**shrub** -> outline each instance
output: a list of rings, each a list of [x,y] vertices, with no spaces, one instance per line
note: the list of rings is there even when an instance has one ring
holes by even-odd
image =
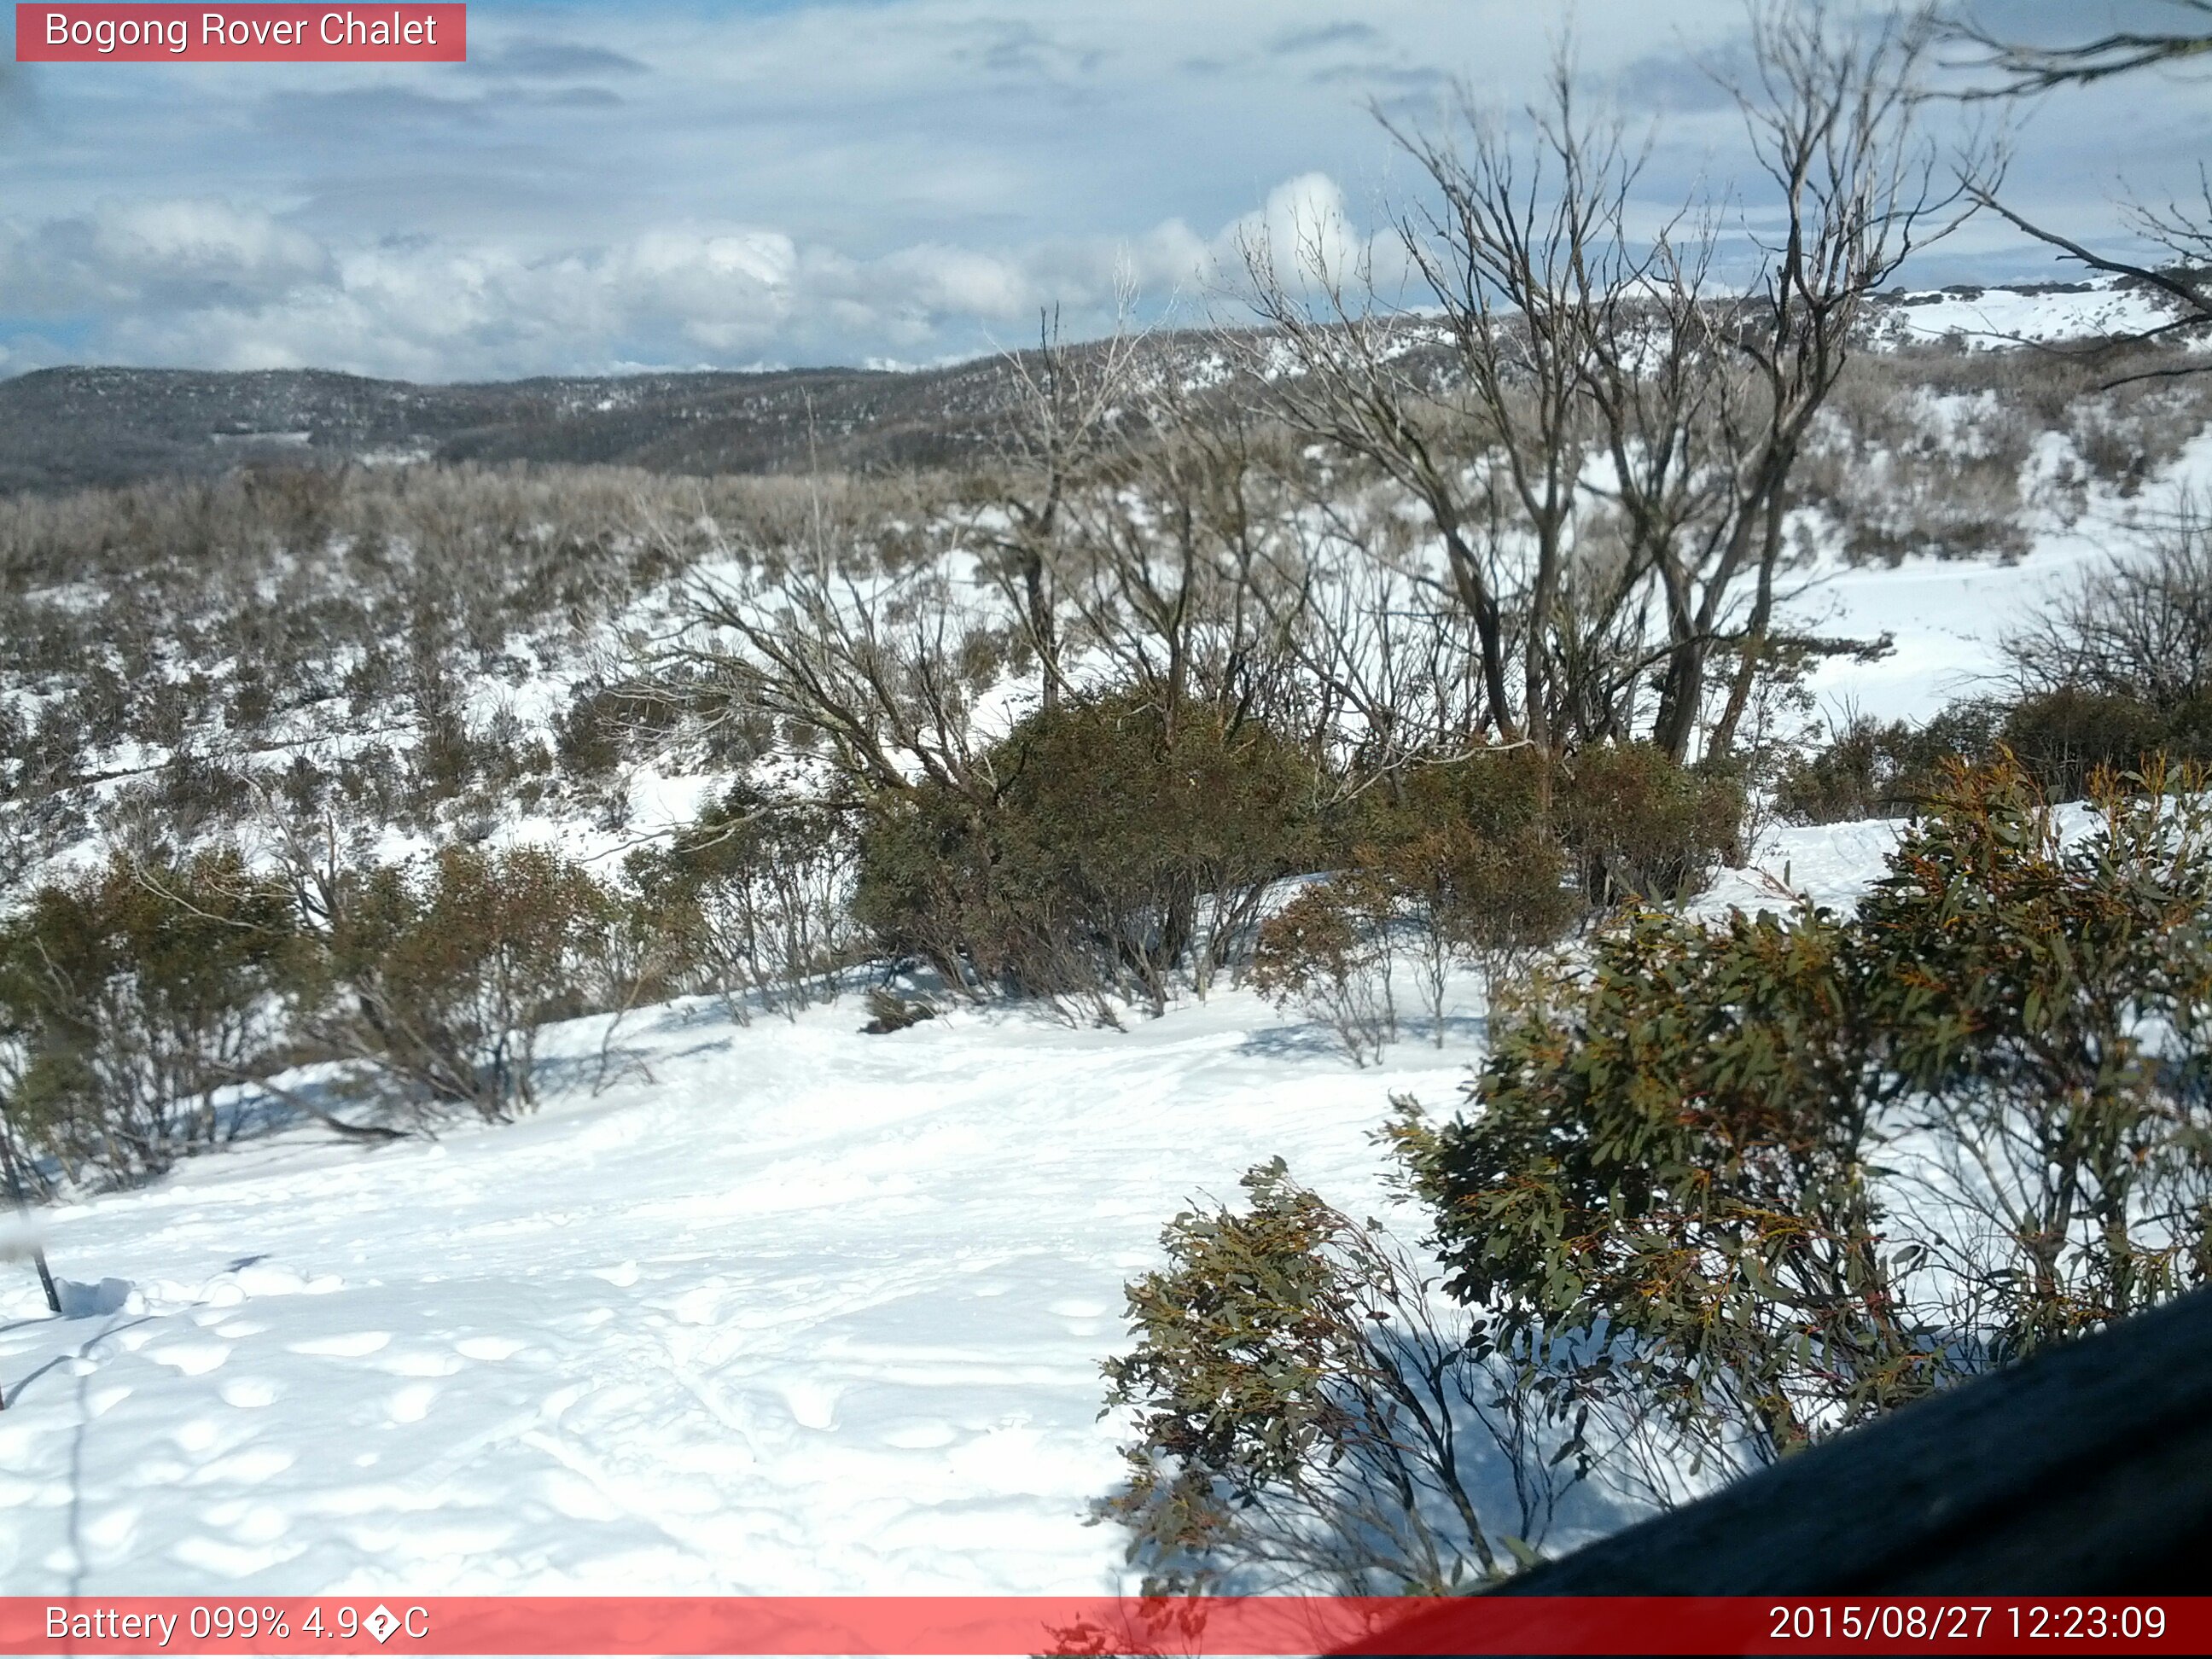
[[[118,860],[96,876],[43,886],[0,935],[0,1018],[13,1058],[5,1106],[13,1127],[52,1153],[72,1177],[94,1169],[114,1181],[132,1181],[162,1172],[179,1157],[237,1133],[237,1110],[224,1123],[216,1097],[258,1073],[278,1039],[273,1003],[288,971],[292,932],[290,906],[281,885],[250,875],[234,854],[214,851],[177,866],[142,866]]]
[[[1126,1485],[1099,1510],[1131,1530],[1128,1559],[1144,1569],[1146,1595],[1222,1588],[1244,1593],[1324,1584],[1340,1595],[1448,1594],[1495,1578],[1535,1553],[1560,1495],[1584,1470],[1563,1399],[1524,1389],[1476,1319],[1440,1317],[1419,1269],[1372,1222],[1362,1226],[1295,1182],[1279,1158],[1243,1177],[1247,1208],[1184,1212],[1162,1232],[1169,1263],[1127,1287],[1133,1351],[1106,1362],[1109,1406],[1132,1413]],[[1489,1458],[1504,1461],[1516,1499],[1509,1516],[1488,1512],[1476,1501]]]
[[[2140,774],[2155,757],[2181,762],[2212,759],[2212,695],[2166,708],[2121,692],[2063,687],[2024,696],[2006,711],[1999,735],[2043,790],[2056,799],[2077,799],[2088,795],[2099,771]]]
[[[2118,558],[2088,573],[2030,623],[2006,638],[2005,650],[2027,694],[2071,690],[2131,700],[2165,712],[2212,698],[2212,526],[2198,505],[2190,501],[2172,520],[2152,533],[2148,545],[2135,557]]]
[[[2138,794],[2100,787],[2091,830],[2069,842],[2030,780],[2009,764],[1960,771],[1936,813],[1905,838],[1859,909],[1854,936],[1869,959],[1863,1015],[1883,1036],[1886,1064],[1905,1087],[1893,1126],[1935,1147],[1899,1198],[1914,1235],[1964,1294],[1944,1323],[1978,1337],[1966,1358],[1996,1364],[2149,1306],[2212,1275],[2212,811],[2202,769],[2170,775],[2154,763]]]
[[[1407,837],[1358,849],[1358,867],[1410,909],[1422,994],[1431,1012],[1436,1042],[1443,1044],[1449,975],[1458,961],[1472,962],[1483,978],[1487,1000],[1494,1004],[1505,983],[1530,966],[1539,951],[1558,940],[1575,920],[1579,907],[1568,888],[1565,855],[1556,842],[1530,824],[1487,836],[1466,822],[1445,819]]]
[[[2104,798],[2097,829],[2069,845],[2016,763],[1958,769],[1854,918],[1807,908],[1712,925],[1638,911],[1599,937],[1588,966],[1541,977],[1469,1089],[1479,1112],[1437,1127],[1409,1112],[1394,1130],[1435,1219],[1456,1296],[1498,1312],[1501,1343],[1532,1364],[1567,1357],[1575,1382],[1680,1435],[1706,1459],[1770,1458],[1930,1390],[1954,1373],[1998,1363],[2174,1294],[2212,1272],[2212,1147],[2203,1103],[2212,1059],[2212,816],[2197,778],[2185,789]]]
[[[1079,988],[1087,963],[1060,959],[1058,933],[1047,924],[1047,896],[1027,884],[1025,872],[997,858],[996,814],[952,787],[932,781],[869,801],[860,839],[854,916],[894,958],[917,957],[933,965],[947,983],[973,995],[994,981],[1015,993],[1027,988],[1048,995]]]
[[[2020,484],[2038,435],[2029,416],[2033,402],[2047,423],[2062,422],[2068,399],[2081,390],[2078,374],[2064,386],[2021,387],[2011,363],[1942,361],[1921,350],[1861,358],[1845,369],[1801,467],[1800,497],[1836,526],[1846,556],[1855,562],[1897,562],[1908,556],[2013,557],[2027,548],[2029,531]]]
[[[1628,899],[1657,902],[1679,900],[1702,890],[1721,862],[1736,850],[1746,805],[1741,782],[1732,775],[1685,768],[1648,743],[1585,748],[1565,763],[1553,795],[1559,837],[1577,866],[1585,901],[1607,908]]]
[[[1637,912],[1600,938],[1588,970],[1540,981],[1512,1022],[1500,1025],[1477,1085],[1480,1115],[1431,1133],[1409,1117],[1399,1127],[1438,1220],[1457,1296],[1499,1310],[1509,1334],[1526,1351],[1561,1332],[1600,1343],[1625,1387],[1651,1400],[1705,1460],[1730,1460],[1745,1443],[1760,1457],[1792,1450],[1831,1423],[1850,1421],[1927,1387],[1931,1367],[1915,1331],[1890,1331],[1883,1314],[1887,1290],[1864,1172],[1868,1114],[1856,1092],[1869,1073],[1865,1033],[1816,1017],[1853,969],[1827,921],[1786,929],[1770,916],[1709,929],[1656,912]]]
[[[305,1029],[330,1052],[362,1062],[380,1090],[417,1110],[430,1104],[464,1104],[489,1121],[503,1121],[536,1103],[535,1042],[542,1024],[586,1012],[612,908],[609,894],[590,874],[544,848],[520,848],[497,852],[457,846],[416,866],[376,866],[342,874],[334,886],[315,977],[302,993]]]
[[[1438,830],[1461,830],[1492,842],[1541,826],[1546,820],[1551,765],[1532,745],[1475,750],[1472,755],[1424,761],[1407,767],[1358,799],[1343,832],[1346,849],[1363,845],[1387,848]]]
[[[1393,951],[1410,938],[1418,982],[1438,1046],[1443,1040],[1450,973],[1463,962],[1477,967],[1492,994],[1564,933],[1579,912],[1561,848],[1545,827],[1547,763],[1534,750],[1515,747],[1413,766],[1358,797],[1335,828],[1344,867],[1331,881],[1310,886],[1261,929],[1254,959],[1255,983],[1280,1006],[1297,1005],[1334,1032],[1355,1062],[1362,1064],[1396,1035]]]
[[[1907,815],[1942,787],[1945,761],[1984,762],[1993,756],[2006,710],[1998,702],[1975,701],[1954,705],[1923,726],[1903,721],[1878,722],[1862,715],[1850,718],[1812,753],[1793,757],[1784,764],[1776,785],[1775,808],[1783,817],[1810,824]]]
[[[1356,872],[1310,884],[1261,927],[1251,969],[1254,987],[1282,1007],[1298,1004],[1313,1021],[1328,1028],[1357,1066],[1376,1057],[1396,1032],[1389,930],[1390,896],[1388,888]]]
[[[775,797],[742,785],[734,788],[664,850],[644,850],[629,860],[629,873],[681,954],[742,1018],[751,997],[792,1017],[815,1000],[834,1000],[861,946],[851,916],[856,851],[845,814],[823,803]]]
[[[2163,709],[2123,693],[2065,687],[2003,701],[1985,698],[1954,705],[1923,726],[1856,719],[1844,725],[1821,748],[1788,762],[1777,783],[1775,805],[1784,816],[1808,823],[1907,815],[1945,789],[1947,763],[1989,763],[2002,750],[2013,757],[2043,793],[2056,799],[2079,799],[2089,794],[2100,773],[2139,775],[2160,760],[2181,763],[2212,760],[2212,698]]]
[[[1302,751],[1258,722],[1231,723],[1203,709],[1188,708],[1171,731],[1151,707],[1115,697],[1033,714],[981,757],[975,789],[933,782],[877,799],[862,832],[856,913],[891,952],[925,957],[951,983],[973,992],[995,981],[1013,991],[1056,996],[1133,995],[1163,1006],[1174,974],[1183,970],[1200,992],[1243,949],[1268,886],[1304,866],[1314,847],[1318,772]]]

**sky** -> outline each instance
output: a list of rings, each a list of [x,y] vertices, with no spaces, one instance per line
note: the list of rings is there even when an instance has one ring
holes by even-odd
[[[769,0],[519,4],[477,0],[466,64],[0,64],[0,376],[68,362],[244,369],[306,366],[434,381],[673,368],[943,362],[1033,339],[1045,307],[1074,335],[1106,330],[1125,286],[1144,315],[1193,322],[1238,316],[1232,256],[1242,235],[1328,223],[1352,246],[1381,233],[1416,184],[1376,115],[1419,128],[1443,120],[1454,85],[1509,117],[1529,99],[1565,33],[1589,93],[1652,148],[1640,194],[1651,222],[1692,191],[1723,191],[1744,173],[1741,121],[1703,65],[1729,64],[1745,26],[1735,0]],[[2212,89],[2204,78],[2162,72],[2050,96],[2019,120],[2004,197],[2031,216],[2124,251],[2112,198],[2195,191]],[[2186,16],[2162,0],[1984,0],[1981,17],[2008,35],[2063,40]],[[2072,275],[1995,222],[1974,222],[1919,258],[1907,275],[1920,283]]]

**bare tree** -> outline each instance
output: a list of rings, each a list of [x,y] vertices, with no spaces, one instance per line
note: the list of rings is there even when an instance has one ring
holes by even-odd
[[[2166,32],[2118,29],[2072,46],[2044,46],[2002,39],[1968,12],[1950,25],[1956,37],[1984,50],[1978,67],[1995,70],[2002,78],[1996,88],[1984,90],[2003,95],[2092,83],[2149,67],[2186,62],[2212,52],[2212,28]],[[2166,0],[2168,5],[2212,21],[2212,0]]]
[[[1079,345],[1065,339],[1057,307],[1040,313],[1037,348],[1008,354],[1001,361],[1014,390],[1013,408],[1000,426],[996,477],[987,496],[988,513],[971,527],[988,553],[983,569],[1009,600],[1018,631],[1039,668],[1042,707],[1057,708],[1066,689],[1063,666],[1063,603],[1068,516],[1073,497],[1092,482],[1121,443],[1127,424],[1127,402],[1139,374],[1142,335],[1132,326],[1135,295],[1125,282],[1117,294],[1116,327],[1103,342]]]
[[[695,572],[684,583],[679,629],[650,647],[651,678],[702,712],[707,723],[763,717],[775,723],[786,743],[826,748],[839,772],[868,789],[898,792],[919,777],[971,794],[980,787],[972,716],[975,686],[992,667],[992,621],[937,545],[915,552],[881,546],[882,521],[853,489],[817,483],[803,523],[783,538],[744,535],[726,545],[716,569]]]
[[[2212,178],[2200,163],[2197,198],[2156,205],[2132,198],[2122,204],[2124,220],[2134,237],[2171,257],[2166,264],[2096,252],[2082,242],[2026,216],[2000,200],[1992,184],[1973,185],[1974,198],[2025,234],[2086,268],[2145,285],[2168,302],[2173,313],[2161,323],[2118,334],[2093,349],[2098,356],[2174,337],[2193,336],[2212,324],[2212,282],[2205,273],[2212,260]],[[2162,66],[2192,64],[2212,52],[2212,27],[2170,31],[2118,30],[2070,46],[2044,46],[2005,39],[1967,11],[1950,21],[1950,36],[1974,50],[1967,65],[1994,76],[1962,94],[1968,99],[2017,98],[2102,81]],[[2199,362],[2185,361],[2119,374],[2112,383],[2191,374],[2206,366]],[[2166,0],[2167,3],[2199,19],[2212,20],[2212,0]]]
[[[1969,206],[1962,185],[1942,183],[1917,111],[1933,28],[1925,13],[1869,23],[1839,21],[1828,5],[1760,4],[1753,10],[1753,72],[1733,88],[1780,222],[1771,234],[1750,233],[1759,266],[1748,292],[1724,290],[1715,276],[1725,244],[1722,209],[1691,203],[1652,234],[1637,232],[1643,159],[1614,118],[1583,113],[1568,58],[1556,62],[1543,99],[1510,125],[1462,93],[1445,130],[1389,129],[1421,171],[1428,197],[1393,222],[1413,291],[1410,306],[1381,292],[1371,250],[1347,269],[1329,269],[1322,231],[1304,234],[1292,270],[1265,244],[1245,250],[1252,302],[1272,330],[1249,349],[1287,353],[1291,370],[1273,376],[1274,400],[1291,425],[1382,472],[1419,501],[1443,549],[1443,591],[1472,622],[1488,728],[1553,751],[1627,732],[1639,678],[1659,669],[1651,736],[1675,759],[1686,758],[1710,711],[1710,664],[1723,650],[1738,662],[1709,746],[1729,749],[1765,658],[1793,469],[1849,356],[1867,298]]]
[[[1754,573],[1754,597],[1737,647],[1737,669],[1708,746],[1717,754],[1730,750],[1768,645],[1791,477],[1813,426],[1848,361],[1866,303],[1913,254],[1964,221],[2000,157],[1971,140],[1947,177],[1920,116],[1937,24],[1928,8],[1869,22],[1838,22],[1830,5],[1765,3],[1753,10],[1753,75],[1735,88],[1755,153],[1783,213],[1779,231],[1764,241],[1762,276],[1731,334],[1758,387],[1747,431],[1738,428],[1729,532],[1698,607],[1693,638],[1709,642],[1672,662],[1674,701],[1660,715],[1659,742],[1680,755],[1701,703],[1705,658],[1729,586],[1746,568]]]
[[[2162,710],[2175,709],[2212,694],[2212,520],[2201,502],[2185,499],[2171,518],[2151,531],[2142,556],[2115,558],[2086,574],[2044,611],[2005,636],[2003,648],[2024,690],[2038,693],[2076,690],[2138,701]]]
[[[1588,334],[1579,317],[1575,267],[1589,258],[1599,230],[1632,183],[1637,169],[1613,132],[1593,143],[1574,120],[1571,78],[1562,60],[1552,84],[1553,104],[1528,112],[1533,137],[1524,145],[1462,89],[1455,131],[1427,132],[1384,124],[1427,178],[1431,198],[1398,215],[1394,227],[1419,295],[1411,312],[1380,291],[1371,248],[1349,270],[1330,268],[1324,228],[1314,227],[1288,252],[1255,240],[1243,249],[1252,303],[1296,367],[1273,379],[1279,408],[1294,427],[1380,470],[1420,503],[1443,548],[1444,589],[1472,623],[1486,704],[1483,724],[1505,739],[1555,748],[1568,734],[1554,730],[1553,663],[1543,642],[1574,532],[1580,480],[1590,436],[1583,397]]]
[[[1138,398],[1134,410],[1146,434],[1070,502],[1071,552],[1068,592],[1085,641],[1119,683],[1158,710],[1164,743],[1172,748],[1188,708],[1206,708],[1232,734],[1249,719],[1282,716],[1301,700],[1290,683],[1296,668],[1287,639],[1301,611],[1300,574],[1285,543],[1293,502],[1284,487],[1282,458],[1273,454],[1249,411],[1232,404],[1199,410],[1188,392],[1164,374]]]
[[[1484,745],[1487,697],[1477,669],[1480,646],[1466,611],[1439,603],[1429,572],[1411,553],[1412,533],[1396,496],[1323,466],[1297,481],[1302,497],[1279,524],[1275,579],[1254,588],[1294,667],[1286,682],[1304,706],[1283,721],[1331,755],[1346,798],[1401,775],[1407,765],[1460,757]]]

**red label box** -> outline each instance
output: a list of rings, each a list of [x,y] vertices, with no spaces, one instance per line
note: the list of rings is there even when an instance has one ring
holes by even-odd
[[[325,1597],[0,1597],[0,1656],[53,1654],[185,1659],[190,1656],[1062,1656],[1561,1655],[1955,1655],[2071,1652],[2194,1655],[2212,1652],[2212,1599],[2199,1597],[1918,1597],[1559,1598],[1504,1596],[1088,1598],[1069,1597],[414,1597],[387,1592]]]
[[[466,54],[465,4],[129,3],[17,3],[15,9],[15,58],[23,63],[463,62]]]

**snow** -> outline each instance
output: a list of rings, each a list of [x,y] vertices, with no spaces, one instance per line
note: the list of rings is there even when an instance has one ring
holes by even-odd
[[[2142,332],[2172,320],[2176,309],[2171,302],[2141,286],[2124,284],[2115,278],[2100,277],[2085,283],[2052,287],[1960,289],[1913,294],[1885,304],[1876,328],[1889,341],[1919,343],[1955,337],[1973,348],[2000,349],[2022,342],[2053,343]]]
[[[1160,1225],[1193,1196],[1235,1197],[1237,1176],[1271,1155],[1352,1214],[1393,1216],[1372,1133],[1398,1092],[1448,1109],[1480,1049],[1479,1000],[1468,987],[1441,1048],[1413,1021],[1377,1069],[1355,1070],[1321,1033],[1236,990],[1115,1030],[1073,1028],[1037,1010],[960,1010],[885,1038],[860,1036],[859,1001],[742,1025],[707,1001],[578,1022],[546,1035],[547,1103],[525,1121],[366,1151],[295,1130],[191,1162],[157,1185],[63,1206],[43,1221],[65,1316],[52,1317],[15,1238],[0,1237],[0,1587],[13,1594],[464,1592],[1090,1593],[1121,1585],[1120,1534],[1085,1517],[1119,1474],[1098,1364],[1124,1346],[1121,1285],[1158,1261]],[[1827,661],[1810,686],[1820,714],[1917,719],[1991,686],[2002,631],[2088,564],[2138,544],[2139,528],[2212,479],[2210,434],[2133,499],[2037,490],[2029,551],[2009,565],[1917,558],[1890,569],[1829,563],[1785,608],[1790,625],[1895,643],[1878,662]],[[1853,903],[1881,871],[1898,824],[1769,829],[1745,870],[1723,872],[1696,913]],[[2136,294],[1955,295],[1896,311],[1913,325],[2059,338],[2138,324]],[[729,780],[642,769],[629,781],[632,817],[623,830],[514,814],[497,841],[546,841],[599,860],[687,817]],[[563,657],[484,701],[543,723],[574,682]],[[1028,688],[1008,683],[978,713],[987,729],[1013,717]],[[2030,471],[2056,477],[2063,440],[2049,434]],[[1564,1546],[1601,1519],[1585,1509],[1553,1536]]]
[[[2212,490],[2212,432],[2192,438],[2172,463],[2133,496],[2093,491],[2078,507],[2063,511],[2048,502],[2032,512],[2030,550],[2011,563],[1919,556],[1893,567],[1831,565],[1818,571],[1781,611],[1790,622],[1828,635],[1864,640],[1891,635],[1893,651],[1873,663],[1832,658],[1814,671],[1809,686],[1820,713],[1833,721],[1856,713],[1882,720],[1925,720],[1952,702],[2002,690],[2003,637],[2088,568],[2141,552],[2149,530]]]
[[[46,1247],[77,1316],[52,1319],[27,1264],[0,1268],[0,1582],[15,1594],[540,1591],[1092,1593],[1118,1583],[1119,1535],[1084,1519],[1118,1470],[1097,1364],[1122,1345],[1121,1284],[1158,1260],[1158,1229],[1190,1196],[1237,1196],[1237,1176],[1271,1154],[1354,1214],[1383,1213],[1382,1154],[1367,1140],[1395,1091],[1452,1104],[1480,1022],[1456,1018],[1441,1051],[1412,1030],[1380,1069],[1354,1070],[1322,1038],[1243,992],[1114,1030],[1069,1028],[1035,1012],[956,1012],[885,1038],[860,1036],[858,1001],[741,1027],[706,1002],[634,1014],[616,1036],[617,1079],[594,1096],[603,1019],[549,1034],[555,1092],[532,1118],[369,1152],[293,1133],[194,1161],[157,1186],[63,1207],[48,1219]]]
[[[1693,915],[1716,920],[1733,908],[1751,915],[1763,910],[1785,915],[1801,901],[1840,911],[1852,908],[1881,872],[1904,826],[1902,820],[1875,820],[1815,826],[1775,825],[1766,831],[1744,867],[1721,871],[1711,887],[1686,908]]]

